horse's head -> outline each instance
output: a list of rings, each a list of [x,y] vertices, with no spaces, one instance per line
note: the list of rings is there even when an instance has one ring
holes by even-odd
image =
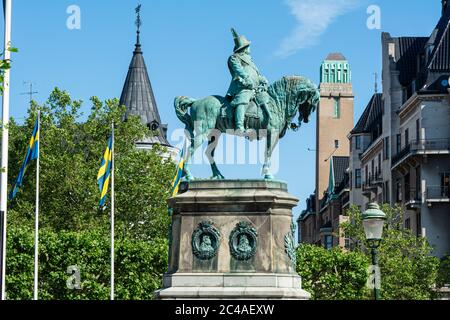
[[[302,122],[308,123],[310,115],[315,111],[319,102],[320,95],[316,85],[306,78],[298,76],[286,76],[272,84],[269,88],[269,93],[284,114],[285,123],[289,123],[297,113],[299,113],[298,124],[291,124],[292,129],[298,129]]]
[[[309,80],[305,78],[306,82],[305,89],[300,90],[299,96],[300,105],[298,106],[299,114],[299,126],[301,122],[308,123],[310,115],[316,110],[320,100],[320,95],[319,91],[315,85]]]

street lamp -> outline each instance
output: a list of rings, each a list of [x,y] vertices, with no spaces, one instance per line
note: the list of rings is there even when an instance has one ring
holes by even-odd
[[[380,275],[379,271],[378,262],[378,248],[381,242],[382,238],[382,234],[384,223],[386,219],[386,216],[384,212],[380,210],[378,204],[374,203],[370,203],[367,210],[362,214],[362,221],[365,233],[368,246],[371,250],[373,272],[375,273],[374,282],[374,294],[375,300],[380,300],[380,284],[378,280]]]

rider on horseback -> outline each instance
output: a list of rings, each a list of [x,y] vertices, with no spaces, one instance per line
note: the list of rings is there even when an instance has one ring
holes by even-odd
[[[269,96],[267,92],[268,88],[268,82],[266,78],[262,76],[254,63],[250,54],[250,43],[243,35],[239,36],[233,28],[232,31],[235,45],[233,53],[228,60],[228,67],[232,77],[231,83],[226,96],[231,100],[231,105],[234,110],[236,128],[237,132],[241,135],[245,133],[244,122],[246,109],[252,99],[256,99],[256,104],[264,110],[270,121],[271,115],[267,105],[269,101]]]

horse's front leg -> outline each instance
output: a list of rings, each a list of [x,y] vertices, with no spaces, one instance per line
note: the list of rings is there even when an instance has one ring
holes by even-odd
[[[267,134],[265,160],[262,170],[262,174],[263,174],[265,180],[273,180],[274,178],[270,170],[271,164],[271,159],[272,153],[278,142],[278,135],[273,132],[270,129]]]

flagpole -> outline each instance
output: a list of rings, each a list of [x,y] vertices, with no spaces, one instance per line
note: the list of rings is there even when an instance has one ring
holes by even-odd
[[[114,176],[115,166],[114,151],[115,147],[114,126],[114,122],[112,122],[112,148],[111,153],[112,151],[111,164],[111,291],[110,296],[111,294],[111,300],[114,300],[114,285],[115,279],[114,275],[115,271],[115,255],[114,228],[114,190]]]
[[[40,162],[40,111],[38,110],[38,125],[37,138],[38,136],[36,167],[36,194],[35,217],[35,242],[34,273],[34,300],[38,300],[38,256],[39,252],[38,248],[39,240],[39,184]]]
[[[9,134],[8,130],[9,118],[10,88],[10,70],[8,69],[4,71],[3,111],[2,109],[2,137],[1,160],[1,169],[0,196],[0,225],[2,230],[0,251],[1,249],[0,262],[1,273],[0,282],[0,296],[1,300],[6,300],[6,259],[7,209],[7,191],[8,157]],[[12,5],[11,0],[3,0],[5,22],[4,37],[4,60],[10,60],[10,51],[9,51],[11,39],[11,9]]]

